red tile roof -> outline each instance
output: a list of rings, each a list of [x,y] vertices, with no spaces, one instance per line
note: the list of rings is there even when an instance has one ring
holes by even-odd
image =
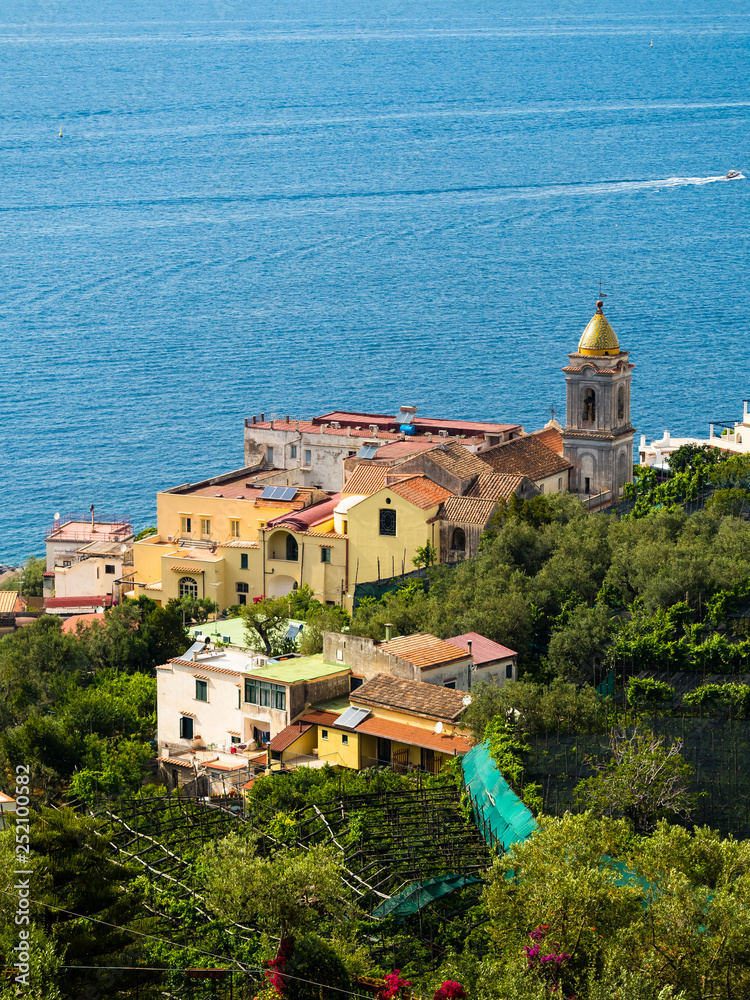
[[[522,487],[527,476],[489,472],[478,477],[471,487],[465,492],[466,497],[489,500],[508,499]]]
[[[442,733],[438,734],[428,729],[380,718],[368,718],[353,731],[357,733],[365,733],[405,744],[433,750],[450,755],[458,754],[462,755],[468,752],[472,745],[469,738],[456,735],[451,736]]]
[[[472,632],[449,638],[450,643],[459,646],[468,652],[468,641],[472,642],[471,653],[475,663],[480,666],[500,660],[504,660],[516,656],[516,652],[477,633]]]
[[[554,427],[546,427],[538,431],[532,432],[533,436],[547,447],[559,455],[563,455],[563,438],[561,433]]]
[[[421,509],[428,509],[439,504],[452,495],[449,491],[433,482],[425,476],[415,476],[408,479],[403,480],[388,487],[390,490]]]
[[[350,696],[350,703],[360,705],[388,708],[436,720],[451,722],[457,720],[465,708],[464,702],[465,692],[446,688],[439,685],[399,678],[384,674],[378,674],[353,691]],[[461,657],[466,660],[466,655],[461,650]]]
[[[303,719],[295,722],[289,725],[272,738],[269,744],[271,751],[282,752],[292,745],[302,735],[312,728],[313,723]]]
[[[572,464],[563,457],[550,449],[533,435],[527,435],[493,447],[482,453],[482,458],[498,472],[526,476],[535,481],[564,472],[572,468]]]
[[[78,622],[83,623],[83,627],[90,625],[95,621],[100,620],[104,620],[105,616],[103,612],[95,612],[90,614],[82,614],[74,615],[66,619],[62,625],[62,632],[76,633]]]
[[[369,496],[381,490],[385,485],[386,475],[389,470],[386,466],[371,466],[359,465],[352,473],[343,485],[342,496],[360,495]]]
[[[434,463],[446,471],[462,479],[467,479],[473,476],[491,472],[491,468],[480,456],[476,455],[457,442],[452,442],[441,444],[426,455],[426,461]]]
[[[445,521],[466,524],[476,524],[482,526],[486,525],[497,507],[497,501],[462,497],[451,497],[441,506],[438,512],[438,518]]]
[[[417,633],[407,636],[403,636],[381,643],[379,648],[421,668],[429,668],[466,659],[465,651],[428,633]]]
[[[109,606],[113,603],[111,595],[105,595],[103,596],[64,597],[46,598],[44,604],[45,609],[59,609],[85,607]]]
[[[340,718],[339,714],[322,710],[313,710],[297,721],[324,726],[334,726]]]

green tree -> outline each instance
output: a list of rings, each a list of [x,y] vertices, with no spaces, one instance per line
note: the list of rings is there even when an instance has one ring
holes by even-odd
[[[288,849],[268,858],[258,857],[254,841],[238,834],[232,834],[207,850],[205,863],[206,897],[212,910],[219,915],[240,922],[247,921],[282,939],[319,929],[322,922],[334,924],[346,920],[352,911],[344,890],[341,862],[327,846],[314,845],[307,851]],[[230,870],[233,878],[226,878]]]
[[[185,619],[189,622],[201,624],[207,621],[211,615],[217,615],[219,608],[218,604],[209,598],[194,598],[186,595],[179,599],[178,604],[179,609],[184,613]]]
[[[606,608],[598,604],[593,607],[581,604],[576,606],[565,616],[552,636],[549,645],[548,659],[550,667],[560,678],[577,683],[591,683],[600,678],[607,651],[614,629],[614,625]]]
[[[328,942],[316,934],[309,933],[294,938],[292,953],[285,964],[281,976],[283,983],[283,995],[288,1000],[338,1000],[350,989],[350,977],[342,960]]]
[[[680,739],[668,745],[665,738],[635,729],[613,729],[610,738],[610,759],[604,762],[593,761],[594,775],[579,782],[575,792],[579,806],[593,810],[596,815],[627,818],[637,832],[644,833],[654,830],[660,818],[677,816],[688,820],[696,802],[695,796],[688,791],[694,769],[683,760],[680,752],[682,745]]]
[[[306,620],[299,639],[299,651],[304,655],[312,655],[323,652],[323,631],[341,632],[349,630],[351,618],[344,609],[337,607],[326,607],[311,615]]]
[[[669,459],[670,470],[674,473],[683,473],[703,467],[711,467],[725,460],[724,454],[720,449],[707,445],[684,444],[670,454]]]
[[[286,640],[286,632],[288,628],[290,605],[286,597],[265,598],[255,603],[240,607],[241,615],[245,622],[246,640],[249,648],[257,649],[261,647],[268,656],[272,656],[293,651]]]
[[[158,530],[156,526],[150,526],[140,530],[134,537],[134,541],[136,542],[153,535],[158,533]]]
[[[437,561],[438,555],[438,551],[428,538],[424,546],[416,548],[416,554],[412,560],[412,564],[419,569],[421,567],[429,568]]]
[[[43,575],[47,565],[43,558],[38,558],[32,555],[27,560],[20,570],[0,583],[0,591],[18,591],[24,597],[41,597],[43,593]]]

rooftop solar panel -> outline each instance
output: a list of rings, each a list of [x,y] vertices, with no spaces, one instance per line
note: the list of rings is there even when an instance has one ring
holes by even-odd
[[[365,444],[359,450],[356,457],[366,459],[372,459],[375,455],[378,449],[378,445]]]
[[[351,706],[339,717],[336,726],[353,729],[363,721],[370,713],[369,709]]]

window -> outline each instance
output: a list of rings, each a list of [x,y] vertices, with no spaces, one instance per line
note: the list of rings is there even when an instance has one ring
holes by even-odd
[[[274,450],[272,446],[268,446],[266,449],[266,459],[267,463],[273,465],[274,459]]]
[[[199,701],[206,702],[208,701],[207,692],[207,681],[196,679],[195,699]]]
[[[201,536],[210,536],[211,532],[211,520],[208,518],[202,518],[200,524],[201,522]]]
[[[116,571],[115,565],[105,564],[105,574],[114,575]]]
[[[187,516],[181,516],[181,533],[184,535],[192,533],[192,524],[191,517]]]
[[[244,582],[238,582],[236,585],[236,592],[238,593],[245,594],[249,593],[249,584]]]
[[[514,664],[510,663],[506,665],[506,678],[508,679],[512,679],[513,677],[513,665]]]
[[[236,519],[230,519],[230,536],[233,538],[240,538],[240,521]]]
[[[189,740],[193,739],[194,726],[193,719],[185,716],[181,716],[179,728],[180,739]]]
[[[624,420],[625,412],[625,394],[624,387],[620,386],[618,390],[617,405],[617,417],[620,421]]]
[[[240,569],[248,569],[248,556],[246,553],[242,553],[240,557]]]
[[[561,476],[558,480],[558,491],[562,491],[562,478]]]
[[[281,685],[277,685],[251,678],[245,678],[245,702],[267,708],[272,708],[278,711],[286,711],[286,688]]]
[[[312,464],[311,453],[311,449],[305,449],[304,454],[304,462],[305,466],[311,466]]]
[[[223,635],[222,637],[222,641],[227,644],[231,643],[231,636],[227,635]]]
[[[324,729],[322,730],[321,731],[321,739],[325,741],[329,740],[328,739],[328,731]]]
[[[237,595],[238,599],[238,604],[241,605],[246,605],[247,601],[247,595],[245,594],[239,594]]]
[[[582,401],[582,420],[584,423],[595,422],[596,418],[596,396],[593,389],[589,388],[583,390]]]
[[[198,599],[198,586],[195,579],[188,577],[182,577],[179,582],[179,594],[180,598],[186,596],[193,599]]]
[[[382,536],[396,536],[396,511],[387,509],[380,509],[379,514],[379,534]]]
[[[451,548],[460,551],[465,551],[466,545],[465,531],[461,528],[455,528],[453,532],[452,539]]]
[[[293,535],[287,535],[286,542],[286,559],[290,561],[298,561],[298,545],[296,540]]]
[[[236,745],[240,743],[241,742],[241,738],[237,736],[232,735],[231,738],[231,743],[232,745]]]
[[[456,686],[456,683],[455,679],[450,681],[445,682],[443,686],[447,689],[451,689],[455,690]]]
[[[297,446],[296,444],[292,444],[291,446],[290,444],[290,450],[289,454],[291,459],[296,459],[297,457]]]
[[[590,479],[589,477],[585,477],[584,484],[584,491],[587,495],[591,493],[590,486]]]
[[[321,548],[321,563],[331,563],[331,548],[325,546]]]
[[[341,739],[342,745],[348,746],[349,740],[348,734],[342,734]]]
[[[363,683],[363,678],[352,675],[350,677],[350,691],[353,691],[360,687]]]
[[[342,533],[346,535],[347,533],[348,535],[348,520],[343,520],[342,525]]]

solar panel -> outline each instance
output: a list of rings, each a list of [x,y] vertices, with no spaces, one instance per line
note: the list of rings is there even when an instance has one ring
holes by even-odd
[[[356,457],[364,459],[371,459],[376,455],[379,445],[365,444],[359,450]]]
[[[402,425],[408,425],[412,424],[415,415],[411,412],[404,412],[403,410],[399,412],[399,423]]]
[[[297,491],[297,487],[273,486],[266,486],[261,493],[260,499],[288,501],[293,498]]]
[[[277,498],[282,500],[287,501],[291,500],[295,495],[297,491],[297,487],[288,487],[284,488],[281,488],[281,495]]]
[[[358,725],[370,714],[369,709],[350,706],[339,718],[336,725],[345,728],[354,729]]]
[[[272,499],[275,497],[275,493],[276,487],[272,486],[266,486],[263,490],[260,496],[260,499]]]
[[[287,630],[286,634],[286,638],[292,640],[296,639],[298,635],[302,629],[302,625],[296,625],[290,624]]]

